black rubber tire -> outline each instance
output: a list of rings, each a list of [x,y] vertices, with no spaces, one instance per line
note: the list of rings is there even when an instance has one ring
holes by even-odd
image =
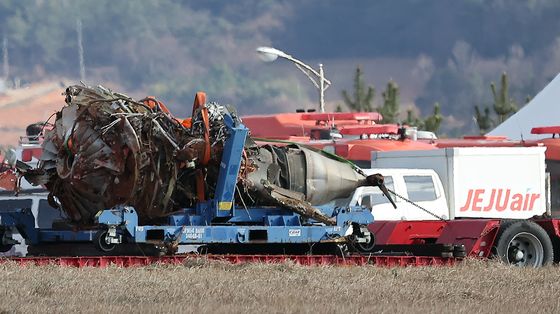
[[[105,242],[105,238],[107,234],[107,230],[102,229],[97,232],[94,238],[94,244],[96,248],[100,251],[104,253],[110,253],[114,252],[117,246],[116,244],[108,244]]]
[[[355,243],[355,246],[358,251],[362,253],[371,253],[375,248],[375,238],[373,234],[371,236],[372,238],[370,242],[368,243]]]
[[[467,255],[466,249],[464,245],[455,245],[453,251],[453,256],[456,258],[465,258]]]
[[[453,258],[454,256],[453,252],[442,252],[441,255],[442,258]]]
[[[9,251],[10,251],[13,246],[13,244],[4,245],[0,243],[0,253],[5,253]],[[2,240],[4,236],[4,232],[0,233],[0,241]]]
[[[503,221],[497,236],[497,240],[495,247],[496,256],[504,262],[508,264],[517,265],[511,262],[511,256],[510,243],[516,238],[522,237],[523,235],[536,238],[542,246],[542,252],[538,252],[542,255],[542,262],[533,265],[533,267],[539,267],[553,263],[554,259],[554,252],[551,239],[543,228],[534,222],[529,220],[519,220],[517,221],[514,220],[510,221]]]
[[[353,226],[354,230],[354,234],[353,234],[348,237],[349,241],[349,245],[352,250],[357,252],[364,253],[370,253],[374,250],[375,246],[375,235],[370,232],[371,238],[369,242],[365,243],[361,243],[357,241],[358,237],[363,237],[364,235],[359,228],[367,228],[367,226],[361,225],[354,223]],[[355,231],[359,229],[361,231]]]
[[[1,245],[0,243],[0,253],[5,253],[11,250],[13,246],[14,245]]]

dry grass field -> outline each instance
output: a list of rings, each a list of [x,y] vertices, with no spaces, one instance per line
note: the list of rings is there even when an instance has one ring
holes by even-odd
[[[0,313],[37,312],[100,312],[127,313],[131,312],[234,313],[389,313],[401,312],[424,313],[471,313],[484,312],[503,313],[560,312],[560,268],[556,266],[539,269],[521,269],[509,267],[496,262],[472,261],[453,267],[382,268],[376,267],[306,267],[290,264],[254,264],[232,265],[221,262],[191,261],[179,266],[166,266],[158,265],[134,268],[87,268],[81,269],[56,266],[37,267],[31,266],[22,267],[9,263],[0,264]]]

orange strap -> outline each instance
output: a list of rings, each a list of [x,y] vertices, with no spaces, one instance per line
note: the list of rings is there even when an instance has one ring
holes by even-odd
[[[187,118],[183,120],[182,120],[181,124],[186,128],[189,128],[190,129],[192,125],[192,118]]]
[[[170,112],[166,106],[161,102],[156,100],[154,96],[147,96],[143,101],[143,103],[147,106],[152,109],[156,108],[156,106],[160,106],[158,107],[164,112],[169,114]]]
[[[192,114],[192,118],[188,120],[188,122],[186,118],[183,122],[183,125],[190,127],[196,111],[200,109],[204,126],[204,139],[205,143],[204,148],[203,157],[201,161],[201,165],[206,166],[210,159],[210,151],[209,126],[210,128],[209,121],[208,110],[205,106],[206,100],[206,94],[200,91],[196,93],[195,98],[193,104]],[[196,183],[197,197],[199,201],[205,201],[205,189],[204,170],[199,168],[196,172]]]
[[[200,92],[197,92],[194,100],[193,107],[192,116],[194,117],[195,112],[200,108],[203,122],[204,124],[204,138],[205,142],[203,158],[201,161],[202,166],[207,166],[210,159],[210,150],[209,127],[210,129],[209,121],[208,110],[205,106],[206,100],[206,93],[198,91]]]

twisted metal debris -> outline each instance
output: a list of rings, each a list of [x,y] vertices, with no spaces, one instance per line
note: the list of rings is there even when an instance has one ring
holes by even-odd
[[[92,224],[98,211],[122,204],[134,206],[142,223],[158,223],[158,219],[182,208],[192,207],[199,201],[212,198],[224,143],[228,135],[223,116],[228,114],[240,123],[233,109],[214,103],[206,103],[205,97],[197,98],[191,119],[180,120],[173,117],[162,103],[152,98],[136,101],[129,97],[101,87],[70,86],[66,90],[66,106],[57,113],[53,128],[46,131],[40,165],[37,169],[22,171],[27,180],[38,185],[46,185],[49,191],[51,205],[59,205],[73,222],[83,225]],[[325,157],[310,150],[294,145],[282,147],[258,146],[249,137],[246,142],[234,200],[239,206],[270,205],[288,208],[304,216],[330,224],[335,223],[332,218],[313,206],[341,197],[346,197],[358,186],[367,184],[365,178],[353,170],[351,166]]]
[[[188,132],[161,104],[151,98],[138,102],[124,95],[112,92],[102,87],[92,88],[80,86],[71,86],[66,89],[66,106],[57,114],[53,130],[46,131],[40,169],[27,173],[26,178],[36,184],[46,184],[52,196],[56,197],[71,220],[83,223],[91,223],[95,214],[100,210],[124,203],[134,205],[143,217],[155,218],[174,209],[173,195],[177,190],[178,164],[175,160],[175,153],[188,137]]]

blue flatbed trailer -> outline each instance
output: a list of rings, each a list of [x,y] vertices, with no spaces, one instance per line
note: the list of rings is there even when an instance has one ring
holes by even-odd
[[[119,206],[99,212],[96,218],[99,225],[90,229],[77,228],[71,229],[36,228],[34,218],[31,212],[24,209],[0,212],[0,239],[4,249],[15,243],[9,237],[12,231],[17,230],[31,246],[65,243],[92,243],[103,252],[109,254],[122,244],[149,244],[168,249],[167,253],[173,253],[173,247],[184,244],[206,245],[233,244],[250,244],[291,245],[306,244],[311,245],[324,243],[335,244],[350,244],[363,250],[372,249],[374,244],[374,237],[366,226],[374,221],[370,209],[362,207],[317,207],[323,214],[334,219],[333,224],[329,225],[279,207],[236,208],[234,197],[245,142],[248,132],[246,127],[230,115],[224,115],[224,121],[229,133],[225,143],[214,198],[197,204],[196,208],[188,208],[168,216],[165,225],[140,225],[136,211],[132,206]]]

